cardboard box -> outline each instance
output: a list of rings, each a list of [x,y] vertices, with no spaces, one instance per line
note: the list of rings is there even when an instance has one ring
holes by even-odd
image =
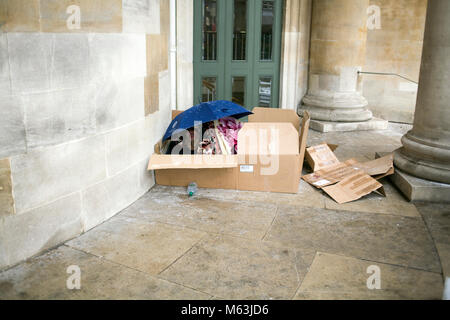
[[[199,187],[206,188],[228,189],[288,193],[297,193],[305,155],[306,143],[310,120],[309,115],[305,113],[299,134],[300,119],[294,110],[287,110],[263,108],[254,108],[254,115],[249,116],[249,122],[245,123],[238,136],[238,155],[160,155],[161,142],[155,146],[155,154],[150,158],[148,170],[155,170],[156,183],[160,185],[173,186],[186,186],[191,182],[196,182]],[[179,114],[174,112],[173,116]]]
[[[319,145],[307,148],[306,153],[306,160],[313,170],[313,172],[329,167],[339,164],[341,163],[337,158],[333,152],[336,148],[338,147],[324,143]]]
[[[377,191],[385,196],[383,185],[378,182],[381,178],[394,173],[393,158],[392,154],[385,157],[374,160],[361,163],[354,159],[350,159],[342,163],[337,158],[327,144],[323,144],[306,149],[307,159],[312,168],[316,168],[320,169],[310,174],[302,177],[305,181],[317,188],[322,189],[339,204],[357,200],[373,191]]]

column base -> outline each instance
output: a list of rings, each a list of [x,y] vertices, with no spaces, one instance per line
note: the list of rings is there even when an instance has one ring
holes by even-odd
[[[416,202],[429,202],[450,203],[450,184],[435,182],[415,177],[407,173],[396,167],[395,168],[395,173],[388,177],[391,181],[402,193],[409,201]],[[376,152],[376,158],[382,157],[390,153]]]
[[[344,132],[363,131],[380,130],[384,130],[388,129],[389,121],[377,118],[372,118],[371,120],[362,122],[334,122],[314,120],[310,120],[310,128],[314,130],[322,133],[335,132]]]
[[[373,116],[372,112],[367,109],[368,102],[363,96],[353,93],[334,93],[321,96],[309,94],[304,97],[298,108],[298,114],[302,115],[304,111],[308,111],[312,119],[315,120],[333,122],[362,122],[370,120]]]
[[[420,159],[406,155],[404,151],[405,147],[395,150],[394,161],[395,166],[399,168],[404,172],[410,175],[423,179],[427,180],[446,184],[450,183],[450,167],[448,166],[431,163],[429,161]],[[424,154],[428,156],[433,153],[429,152]],[[434,150],[435,148],[424,146],[430,149],[430,150]],[[402,141],[405,145],[405,136]]]

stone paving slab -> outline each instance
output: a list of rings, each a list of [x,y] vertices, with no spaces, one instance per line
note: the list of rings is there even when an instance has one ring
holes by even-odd
[[[122,215],[136,218],[143,221],[153,221],[195,229],[211,233],[226,234],[251,239],[262,239],[270,226],[276,214],[276,206],[272,204],[261,204],[250,201],[246,202],[223,200],[216,198],[205,198],[200,195],[190,198],[184,194],[170,194],[158,193],[156,196],[151,194],[142,198],[122,213]]]
[[[287,207],[280,207],[276,219],[264,240],[280,243],[288,246],[338,254],[386,263],[421,269],[429,271],[441,272],[441,268],[434,244],[422,219],[356,212],[328,210],[311,208],[303,208],[299,209]]]
[[[444,276],[450,277],[450,208],[447,204],[429,203],[416,203],[417,208],[423,217],[434,241],[438,252],[442,267]]]
[[[65,246],[58,248],[0,274],[0,299],[59,299],[130,299],[134,300],[147,299],[157,300],[162,299],[209,299],[209,295],[153,277],[149,275],[99,258]],[[67,290],[67,279],[72,275],[67,273],[67,268],[73,265],[79,266],[81,273],[80,290]]]
[[[155,222],[147,222],[128,217],[119,216],[112,219],[106,223],[75,239],[68,242],[68,246],[99,256],[111,261],[154,275],[158,274],[186,252],[206,234],[202,232],[185,228],[172,226]]]
[[[313,251],[292,249],[275,244],[258,241],[243,241],[237,238],[221,236],[211,236],[204,239],[185,255],[159,275],[164,279],[187,286],[212,295],[226,299],[291,299],[305,275],[314,255]]]
[[[345,300],[350,299],[365,300],[369,299],[380,300],[399,300],[441,299],[443,291],[443,281],[440,274],[411,269],[368,261],[325,253],[317,253],[308,273],[301,285],[294,299],[304,300],[316,299],[327,300]],[[372,266],[379,267],[380,283],[380,289],[368,289],[367,284],[368,278],[374,275],[373,271],[367,269]]]
[[[420,217],[420,214],[415,206],[407,201],[392,184],[387,181],[387,179],[383,179],[381,182],[383,185],[387,196],[385,197],[374,192],[357,201],[344,204],[339,204],[327,196],[325,203],[327,209],[346,211],[365,212],[411,217]]]

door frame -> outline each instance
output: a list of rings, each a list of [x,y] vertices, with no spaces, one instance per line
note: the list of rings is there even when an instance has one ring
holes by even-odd
[[[298,105],[308,88],[310,31],[312,7],[312,0],[284,0],[283,6],[281,59],[280,63],[279,102],[280,108],[296,110]],[[193,62],[194,44],[193,39],[194,19],[194,0],[177,0],[177,110],[185,110],[194,105],[194,79]]]
[[[217,52],[216,61],[201,61],[202,50],[201,46],[194,45],[202,42],[202,10],[203,0],[193,0],[194,17],[193,22],[193,76],[194,80],[193,91],[194,104],[198,103],[199,97],[195,94],[201,92],[201,79],[208,76],[216,77],[216,88],[217,94],[227,100],[232,100],[232,77],[244,76],[246,93],[243,104],[250,108],[257,106],[250,105],[249,101],[259,101],[259,81],[260,77],[268,76],[272,77],[271,98],[270,107],[279,107],[280,96],[281,66],[282,39],[284,8],[284,0],[274,0],[273,44],[272,61],[250,60],[249,57],[256,57],[261,50],[261,43],[260,30],[254,30],[262,25],[262,16],[262,1],[248,1],[247,12],[247,28],[248,34],[246,44],[246,61],[232,61],[233,46],[232,37],[225,37],[225,34],[233,34],[233,23],[226,21],[227,17],[233,17],[234,6],[226,5],[227,2],[234,4],[232,0],[224,0],[218,1],[217,25],[224,26],[225,30],[217,33]],[[250,14],[255,11],[261,13],[256,15]],[[242,67],[247,68],[247,72],[243,71]],[[198,73],[196,66],[201,69]],[[221,51],[221,47],[226,49]]]

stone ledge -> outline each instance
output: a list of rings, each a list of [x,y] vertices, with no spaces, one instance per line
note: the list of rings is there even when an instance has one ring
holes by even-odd
[[[395,167],[395,173],[389,177],[391,181],[402,193],[409,201],[416,202],[439,202],[450,203],[450,184],[439,183],[415,177],[402,171]],[[391,153],[385,152],[376,152],[375,158],[379,158]]]
[[[380,130],[384,130],[388,129],[389,121],[377,118],[370,119],[372,120],[361,122],[329,122],[325,121],[311,120],[310,124],[310,128],[314,130],[322,133],[335,132],[344,132],[361,131]]]
[[[426,180],[415,177],[401,171],[397,168],[394,169],[396,170],[395,174],[390,177],[391,180],[396,186],[410,201],[417,202],[421,201],[426,202],[443,202],[450,203],[450,184],[439,183]]]

